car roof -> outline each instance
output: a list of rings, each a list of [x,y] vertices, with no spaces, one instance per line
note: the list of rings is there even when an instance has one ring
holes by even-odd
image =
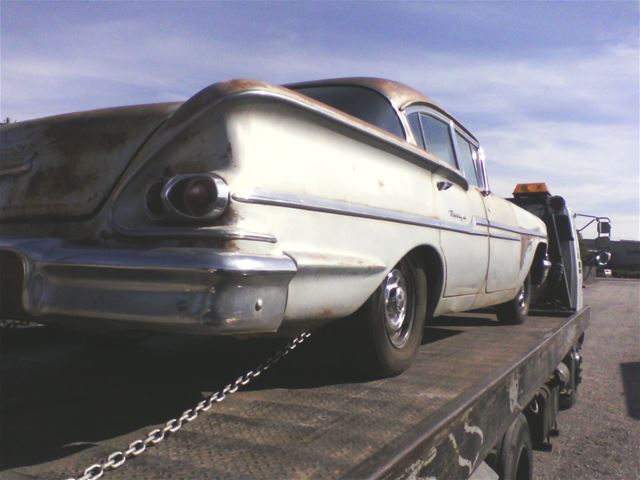
[[[382,78],[370,77],[346,77],[293,83],[284,85],[286,88],[297,89],[313,87],[334,86],[359,86],[373,90],[384,96],[396,110],[401,111],[414,104],[427,104],[451,118],[462,129],[469,135],[477,141],[474,135],[460,122],[450,113],[431,98],[423,94],[417,90],[402,83],[395,81]]]

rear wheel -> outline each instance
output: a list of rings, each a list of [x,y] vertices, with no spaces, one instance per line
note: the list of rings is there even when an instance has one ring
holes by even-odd
[[[578,354],[573,351],[569,354],[568,359],[564,360],[570,372],[569,381],[560,391],[559,400],[559,405],[560,409],[564,410],[572,408],[576,404],[578,395],[579,376],[580,362]]]
[[[529,427],[525,416],[521,412],[508,429],[503,438],[498,456],[497,471],[500,480],[531,480],[533,477],[533,455],[532,444]]]
[[[527,277],[515,297],[515,298],[508,302],[496,306],[496,312],[499,323],[510,325],[515,324],[520,324],[524,323],[527,317],[531,300],[531,283],[530,278],[528,275]]]
[[[354,316],[353,323],[353,343],[360,347],[353,350],[356,359],[365,372],[377,377],[395,376],[406,370],[410,365],[421,343],[426,313],[427,281],[425,272],[416,257],[406,256],[388,273],[382,283],[361,309]]]

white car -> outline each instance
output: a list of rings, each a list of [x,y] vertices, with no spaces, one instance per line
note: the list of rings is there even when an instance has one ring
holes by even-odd
[[[214,84],[183,103],[136,106],[70,114],[2,126],[2,154],[0,158],[0,258],[2,262],[2,316],[87,329],[121,328],[248,336],[276,332],[288,334],[338,318],[355,351],[377,374],[392,375],[407,369],[420,343],[426,318],[496,305],[500,321],[519,324],[527,313],[532,284],[544,278],[547,238],[545,224],[537,217],[490,192],[481,145],[467,129],[432,100],[399,83],[380,79],[356,78],[299,83],[282,87],[244,79]]]

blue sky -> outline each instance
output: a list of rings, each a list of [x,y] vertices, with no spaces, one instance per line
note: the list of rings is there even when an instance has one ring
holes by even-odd
[[[639,239],[640,180],[639,95],[639,2],[246,2],[16,2],[4,0],[0,4],[1,115],[19,120],[72,111],[117,105],[186,99],[211,83],[232,78],[255,78],[275,83],[341,76],[365,75],[392,78],[414,86],[443,104],[474,132],[487,151],[493,190],[506,197],[519,181],[546,181],[554,193],[564,195],[575,211],[613,217],[613,238]]]

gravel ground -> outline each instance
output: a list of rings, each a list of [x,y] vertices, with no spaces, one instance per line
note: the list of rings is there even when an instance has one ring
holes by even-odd
[[[553,450],[549,452],[535,452],[534,465],[536,479],[640,479],[640,280],[606,279],[587,285],[585,292],[585,302],[592,306],[591,326],[587,332],[582,352],[584,360],[583,382],[579,390],[578,403],[571,409],[559,413],[560,437],[553,439]]]

